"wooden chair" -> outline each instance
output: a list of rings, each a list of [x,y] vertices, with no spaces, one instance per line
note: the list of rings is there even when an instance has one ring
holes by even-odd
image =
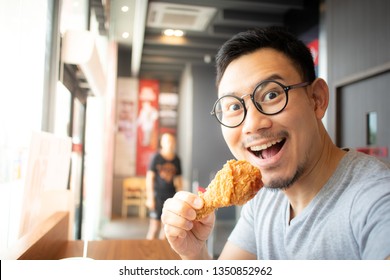
[[[129,206],[134,206],[138,207],[138,213],[139,217],[146,217],[146,207],[145,203],[146,199],[146,181],[145,177],[128,177],[123,180],[122,189],[123,187],[122,200],[122,216],[123,218],[127,217],[128,209]]]

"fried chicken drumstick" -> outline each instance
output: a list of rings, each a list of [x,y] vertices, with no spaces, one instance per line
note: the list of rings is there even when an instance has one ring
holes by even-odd
[[[197,210],[196,220],[200,220],[211,213],[217,208],[235,205],[241,205],[252,199],[263,185],[261,178],[262,177],[260,171],[256,167],[252,166],[249,162],[241,160],[238,161],[234,160],[230,160],[225,163],[222,169],[218,171],[214,179],[213,179],[204,193],[199,192],[199,196],[204,200],[204,205],[202,209]]]

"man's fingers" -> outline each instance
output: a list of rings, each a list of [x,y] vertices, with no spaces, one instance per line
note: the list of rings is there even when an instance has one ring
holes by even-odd
[[[164,230],[165,234],[168,239],[181,238],[185,238],[187,235],[187,231],[180,228],[175,227],[170,225],[165,224],[164,226]]]
[[[191,230],[193,226],[192,220],[194,219],[193,217],[194,215],[190,212],[193,211],[194,213],[194,210],[190,208],[189,207],[188,211],[184,211],[189,213],[186,215],[191,217],[189,218],[184,216],[184,214],[179,214],[183,213],[183,211],[182,211],[178,213],[177,211],[172,211],[172,206],[170,209],[169,204],[167,202],[168,206],[164,206],[163,211],[163,213],[161,217],[161,220],[164,225],[169,225],[185,230]],[[175,205],[173,205],[173,210],[175,207]]]
[[[161,220],[164,225],[164,230],[167,237],[172,240],[175,238],[184,238],[187,236],[187,232],[193,229],[194,225],[193,222],[196,217],[196,209],[203,207],[203,200],[196,195],[189,192],[181,191],[176,193],[173,197],[166,200],[164,204]]]
[[[202,208],[204,203],[202,199],[198,196],[192,193],[184,191],[179,191],[181,192],[176,193],[174,197],[180,200],[184,201],[194,208],[197,209],[198,209]]]

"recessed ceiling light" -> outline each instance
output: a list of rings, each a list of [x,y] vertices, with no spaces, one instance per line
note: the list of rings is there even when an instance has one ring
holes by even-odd
[[[172,29],[167,29],[163,31],[164,35],[169,36],[173,36],[174,32],[174,30]]]
[[[167,29],[163,31],[163,34],[167,36],[171,36],[180,37],[184,36],[184,31],[181,30]]]
[[[122,34],[122,38],[127,39],[128,38],[130,34],[127,32],[123,32]]]
[[[180,30],[174,30],[174,36],[179,37],[185,36],[184,35],[184,31]]]
[[[207,54],[205,55],[204,56],[204,61],[207,65],[208,64],[211,62],[211,55]]]
[[[129,7],[127,6],[122,6],[121,9],[122,13],[123,11],[124,13],[129,11]]]

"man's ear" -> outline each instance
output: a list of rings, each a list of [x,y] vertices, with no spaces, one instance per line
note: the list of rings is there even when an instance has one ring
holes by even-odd
[[[318,119],[322,119],[324,116],[328,106],[329,102],[329,89],[327,84],[323,79],[319,78],[316,78],[311,85],[312,91],[312,98],[314,103],[314,107],[315,113]]]

